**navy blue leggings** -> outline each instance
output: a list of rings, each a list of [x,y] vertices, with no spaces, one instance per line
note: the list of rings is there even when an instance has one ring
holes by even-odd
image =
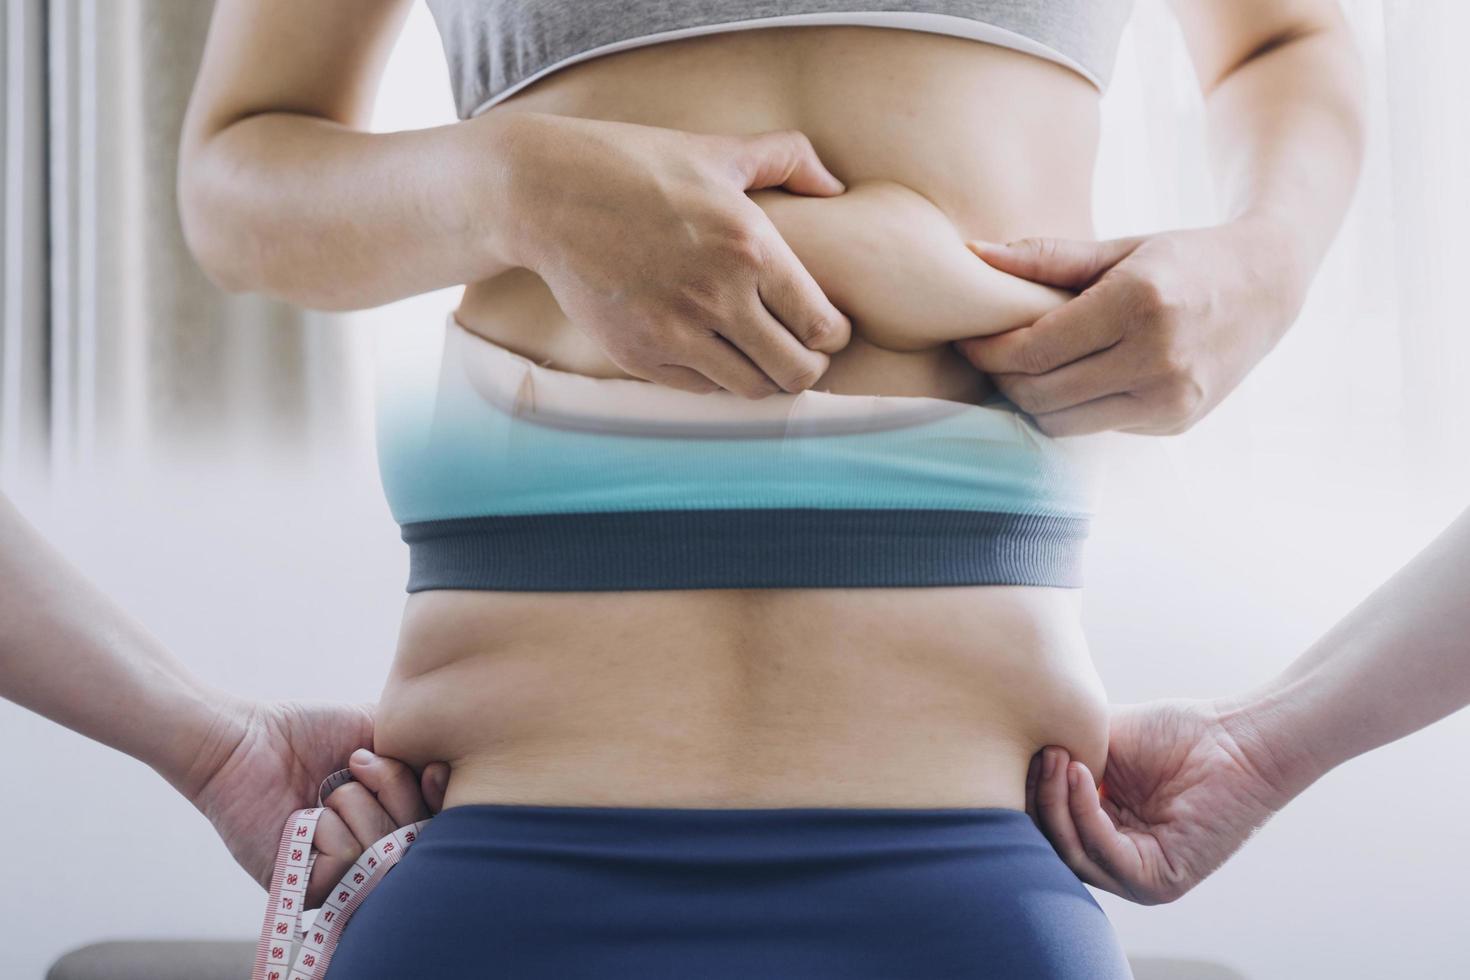
[[[399,980],[403,978],[555,980],[786,980],[1126,980],[1132,976],[1105,912],[1022,811],[996,808],[929,809],[805,808],[708,809],[477,804],[451,807],[433,818],[411,850],[349,920],[325,980]]]

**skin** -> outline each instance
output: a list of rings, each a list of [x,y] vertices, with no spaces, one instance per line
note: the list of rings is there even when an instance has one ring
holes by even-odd
[[[319,825],[317,870],[309,884],[308,905],[313,908],[363,851],[390,830],[440,810],[447,773],[444,766],[429,767],[419,776],[401,762],[371,754],[374,705],[292,701],[254,702],[232,696],[194,677],[154,636],[101,593],[34,528],[7,498],[0,494],[0,696],[148,764],[208,818],[240,865],[263,887],[268,887],[281,825],[292,810],[315,803],[319,781],[337,768],[349,767],[358,782],[343,785],[329,795]]]
[[[839,394],[916,394],[976,401],[986,389],[962,353],[965,308],[1000,341],[1074,309],[1151,314],[1122,274],[1047,290],[960,246],[975,241],[1091,241],[1091,180],[1098,126],[1097,90],[1067,68],[1012,50],[920,32],[844,27],[741,31],[633,49],[555,72],[480,117],[427,131],[381,134],[361,132],[403,2],[295,4],[229,0],[220,3],[183,133],[180,196],[185,232],[202,265],[220,284],[342,310],[465,282],[456,320],[485,338],[565,371],[757,396],[818,386]],[[716,590],[555,594],[433,591],[411,595],[373,733],[376,751],[416,766],[443,759],[451,768],[445,803],[524,802],[686,806],[843,805],[1024,807],[1026,767],[1041,746],[1058,743],[1099,770],[1107,750],[1107,702],[1078,625],[1076,592],[1032,587]],[[1184,18],[1197,66],[1208,87],[1231,209],[1207,251],[1151,245],[1159,269],[1206,285],[1267,227],[1288,241],[1263,272],[1289,308],[1313,250],[1339,216],[1346,177],[1301,182],[1303,172],[1354,173],[1358,111],[1344,71],[1352,52],[1331,3],[1249,4],[1249,18],[1218,0],[1210,17]],[[1228,333],[1211,337],[1214,360],[1233,361]],[[314,38],[340,38],[324,56]]]
[[[1049,435],[1062,436],[1112,430],[1149,434],[1184,432],[1216,406],[1279,340],[1296,317],[1313,274],[1338,226],[1362,165],[1364,132],[1362,69],[1338,5],[1307,0],[1172,0],[1204,95],[1215,169],[1229,219],[1217,225],[1100,242],[1031,235],[1005,244],[973,241],[975,253],[1001,270],[1082,293],[1074,302],[1019,331],[956,345]]]
[[[1120,707],[1114,714],[1100,794],[1086,763],[1071,759],[1064,748],[1048,747],[1028,780],[1028,809],[1066,861],[1084,881],[1146,905],[1179,899],[1217,869],[1283,806],[1336,766],[1427,726],[1470,703],[1470,606],[1464,602],[1465,583],[1470,580],[1470,514],[1468,510],[1416,557],[1277,676],[1251,692],[1212,700],[1167,700]]]

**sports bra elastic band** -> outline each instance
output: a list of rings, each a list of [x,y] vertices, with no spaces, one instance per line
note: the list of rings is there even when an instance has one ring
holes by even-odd
[[[810,390],[752,401],[726,392],[697,395],[635,379],[596,379],[539,365],[466,330],[449,314],[437,374],[431,383],[379,394],[379,464],[388,502],[410,552],[409,592],[431,589],[562,591],[725,588],[870,587],[1014,584],[1080,586],[1080,557],[1091,514],[1090,448],[1085,441],[1048,439],[1002,398],[980,406],[928,397],[846,395]]]

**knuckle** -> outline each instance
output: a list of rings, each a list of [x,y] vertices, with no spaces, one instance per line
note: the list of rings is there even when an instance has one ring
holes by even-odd
[[[719,386],[707,377],[690,368],[664,363],[651,363],[640,376],[649,381],[669,387],[699,394],[704,394],[719,390]]]
[[[1189,419],[1193,418],[1204,402],[1204,395],[1202,387],[1192,375],[1187,374],[1177,380],[1172,387],[1170,403],[1176,414]]]
[[[813,153],[814,149],[812,142],[804,131],[794,128],[779,130],[780,137],[798,154]]]
[[[818,312],[810,317],[802,330],[799,338],[808,346],[818,347],[842,341],[848,333],[847,321],[837,313]]]
[[[721,247],[724,255],[728,260],[741,265],[760,265],[765,261],[766,249],[762,234],[749,223],[741,221],[731,224],[724,232],[721,239]]]
[[[1172,387],[1183,387],[1185,383],[1192,380],[1193,364],[1190,356],[1176,340],[1168,338],[1162,338],[1156,349],[1154,357],[1156,375]]]
[[[1027,375],[1037,375],[1047,372],[1052,366],[1049,355],[1044,345],[1034,340],[1015,349],[1014,354],[1016,365],[1020,372]]]
[[[1153,317],[1165,312],[1169,308],[1170,298],[1165,287],[1158,277],[1146,271],[1134,269],[1126,278],[1130,295],[1139,312],[1146,316]]]
[[[671,303],[678,315],[694,318],[705,317],[719,303],[725,292],[725,286],[721,277],[713,271],[702,271],[684,278]]]
[[[339,812],[344,807],[351,807],[357,805],[367,793],[366,789],[360,782],[354,781],[341,785],[330,794],[325,801],[326,805]]]
[[[1160,416],[1159,430],[1166,435],[1176,435],[1187,431],[1197,419],[1204,401],[1202,389],[1192,378],[1173,379],[1159,389],[1156,403]]]
[[[825,372],[825,363],[806,362],[788,371],[784,379],[780,384],[781,388],[788,392],[796,392],[806,390],[816,383]]]
[[[720,390],[720,386],[707,378],[691,378],[682,374],[673,374],[651,379],[668,386],[699,394],[708,394]]]
[[[1185,314],[1185,302],[1181,293],[1175,288],[1154,277],[1144,277],[1139,280],[1139,295],[1144,307],[1145,315],[1159,322],[1166,327],[1176,327]]]
[[[1056,255],[1058,246],[1055,240],[1042,237],[1029,236],[1006,243],[1008,250],[1042,259],[1051,258]]]

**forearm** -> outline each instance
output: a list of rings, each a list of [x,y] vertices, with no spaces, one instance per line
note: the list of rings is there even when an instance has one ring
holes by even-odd
[[[229,291],[255,290],[305,307],[340,310],[370,307],[431,290],[487,278],[514,266],[516,232],[512,190],[517,114],[489,115],[441,127],[388,133],[366,133],[320,117],[286,112],[267,112],[244,117],[182,151],[179,194],[184,230],[192,250],[210,277]]]
[[[195,679],[150,633],[107,598],[30,525],[9,500],[0,495],[0,696],[144,762],[186,793],[198,775],[239,732],[234,725],[233,700]]]
[[[1268,231],[1268,239],[1282,248],[1276,259],[1290,269],[1293,287],[1302,295],[1341,222],[1359,175],[1364,149],[1364,94],[1360,60],[1346,25],[1338,18],[1314,28],[1307,28],[1246,60],[1205,91],[1212,157],[1227,219],[1260,222]]]
[[[1273,752],[1294,792],[1299,790],[1338,764],[1423,728],[1470,703],[1470,542],[1470,511],[1465,512],[1429,546],[1273,680],[1238,700],[1238,716],[1247,718]]]

